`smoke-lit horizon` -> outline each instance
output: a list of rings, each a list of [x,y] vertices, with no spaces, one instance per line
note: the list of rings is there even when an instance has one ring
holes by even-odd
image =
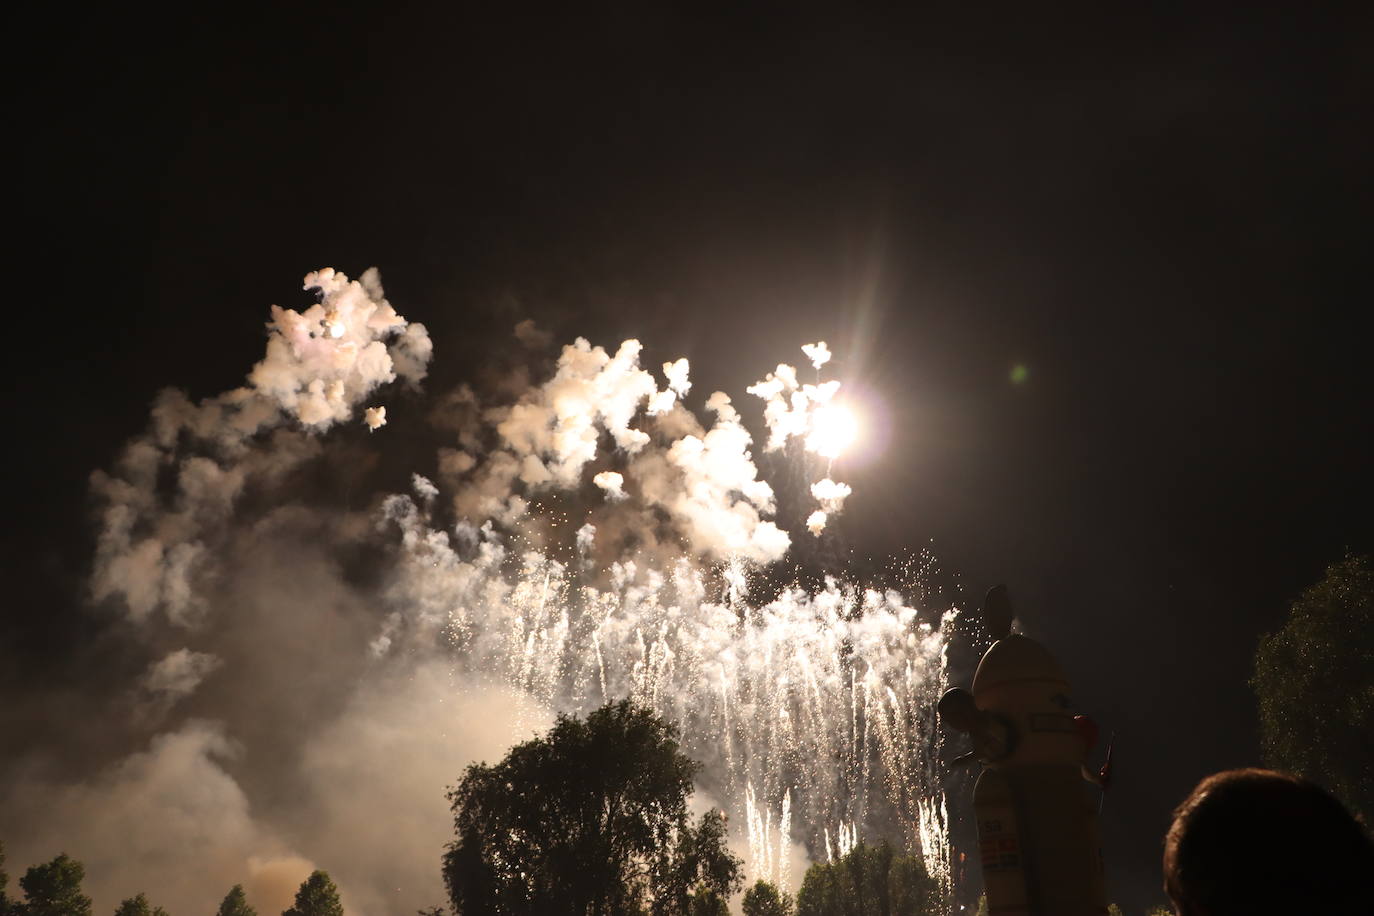
[[[195,402],[173,387],[156,398],[147,430],[131,439],[111,468],[91,475],[99,517],[89,595],[138,658],[103,706],[85,711],[99,754],[74,762],[67,747],[37,747],[11,767],[0,823],[12,871],[65,851],[87,866],[87,890],[102,908],[141,891],[173,913],[210,908],[237,882],[262,913],[281,910],[312,867],[331,872],[351,914],[411,911],[443,900],[438,860],[452,828],[443,793],[472,761],[497,761],[511,745],[546,728],[555,717],[628,696],[680,724],[686,753],[704,762],[695,805],[723,807],[748,875],[796,886],[807,863],[840,854],[858,839],[885,837],[922,851],[933,874],[948,882],[944,805],[931,709],[946,681],[942,617],[953,609],[925,590],[933,558],[919,558],[900,589],[851,580],[834,564],[807,580],[778,578],[782,560],[826,539],[852,488],[837,478],[857,423],[840,380],[824,377],[832,353],[823,341],[797,344],[809,366],[776,365],[737,399],[722,391],[694,395],[688,354],[646,370],[637,339],[606,347],[580,337],[561,348],[530,320],[513,325],[504,374],[443,392],[422,391],[434,350],[423,323],[407,321],[387,302],[376,270],[354,281],[328,268],[304,278],[319,301],[302,311],[271,307],[266,352],[241,387]],[[405,493],[376,489],[373,467],[396,452],[413,467]],[[785,493],[761,474],[761,466],[789,468]],[[756,443],[742,411],[761,420],[766,434]],[[417,441],[436,443],[427,454],[407,454]]]

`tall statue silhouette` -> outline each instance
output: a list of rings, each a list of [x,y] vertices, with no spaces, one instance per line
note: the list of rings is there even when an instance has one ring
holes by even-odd
[[[940,699],[938,710],[942,723],[970,735],[974,749],[964,758],[977,760],[983,766],[973,792],[979,839],[979,853],[990,915],[995,916],[1094,916],[1107,913],[1103,866],[1097,827],[1097,802],[1089,783],[1104,786],[1108,773],[1090,774],[1085,765],[1098,729],[1086,716],[1076,715],[1068,681],[1054,658],[1041,643],[1011,631],[1014,613],[1005,585],[989,590],[982,607],[982,623],[995,640],[976,669],[971,691],[953,687]]]

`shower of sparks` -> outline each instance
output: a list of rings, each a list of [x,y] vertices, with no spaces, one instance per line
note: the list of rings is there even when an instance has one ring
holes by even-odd
[[[922,854],[933,877],[947,886],[949,874],[934,705],[946,687],[944,638],[899,593],[862,588],[833,578],[818,592],[789,587],[767,602],[749,603],[747,589],[733,590],[728,570],[700,568],[684,559],[666,568],[639,568],[633,560],[613,563],[603,586],[583,563],[485,536],[469,554],[454,549],[413,499],[395,496],[386,510],[414,550],[395,582],[411,601],[446,594],[443,626],[463,672],[515,686],[546,706],[580,713],[626,695],[680,725],[685,752],[705,763],[699,786],[728,811],[741,812],[749,847],[748,873],[787,886],[792,859],[842,856],[864,837],[890,836]]]

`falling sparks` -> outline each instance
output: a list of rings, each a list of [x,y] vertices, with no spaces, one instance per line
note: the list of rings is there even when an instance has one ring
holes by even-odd
[[[790,587],[765,603],[750,605],[744,583],[682,559],[667,568],[642,568],[629,561],[615,561],[607,586],[593,587],[572,568],[535,549],[517,553],[487,538],[464,559],[438,532],[427,529],[423,510],[410,499],[396,497],[387,512],[420,552],[397,576],[398,597],[442,594],[455,611],[455,629],[469,634],[456,663],[471,674],[511,685],[553,708],[581,712],[626,695],[680,725],[685,752],[704,763],[699,786],[728,810],[742,811],[750,874],[786,885],[794,845],[810,855],[844,856],[866,832],[893,837],[923,855],[939,880],[945,824],[933,707],[945,687],[944,640],[898,593],[861,588],[832,578],[818,593]],[[443,554],[442,576],[433,575],[435,550]]]

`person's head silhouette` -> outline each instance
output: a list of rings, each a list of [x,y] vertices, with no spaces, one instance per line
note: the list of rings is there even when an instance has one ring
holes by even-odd
[[[1374,916],[1374,844],[1365,828],[1336,799],[1315,784],[1285,773],[1259,769],[1242,769],[1218,773],[1203,779],[1176,811],[1164,844],[1164,887],[1180,916],[1266,916],[1270,914],[1344,914]]]

